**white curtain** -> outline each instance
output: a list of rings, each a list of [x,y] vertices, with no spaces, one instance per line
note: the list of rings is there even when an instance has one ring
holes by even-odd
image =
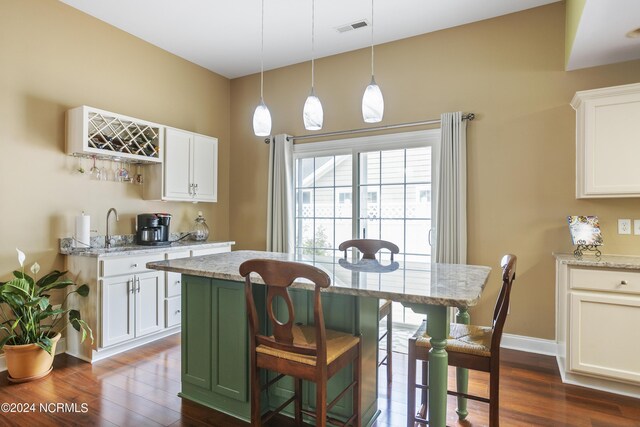
[[[271,136],[270,146],[268,186],[267,238],[267,251],[282,252],[292,252],[294,243],[293,220],[294,201],[293,194],[293,142],[287,139],[287,135],[282,135]]]
[[[462,118],[462,112],[441,114],[441,137],[438,194],[437,200],[436,235],[435,262],[446,263],[466,263],[467,253],[466,185],[466,122]]]

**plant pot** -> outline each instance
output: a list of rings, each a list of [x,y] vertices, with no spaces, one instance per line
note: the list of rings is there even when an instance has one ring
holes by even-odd
[[[58,332],[52,339],[52,354],[50,354],[35,344],[13,345],[5,344],[4,350],[7,368],[9,374],[8,379],[12,382],[25,382],[41,378],[47,375],[51,372],[57,343],[62,335]]]

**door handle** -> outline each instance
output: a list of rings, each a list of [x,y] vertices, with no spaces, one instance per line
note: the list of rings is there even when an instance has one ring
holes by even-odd
[[[128,291],[129,291],[133,294],[134,294],[136,290],[135,289],[135,277],[127,282],[128,286]]]
[[[136,278],[137,285],[136,292],[139,293],[140,293],[140,279],[138,278]]]

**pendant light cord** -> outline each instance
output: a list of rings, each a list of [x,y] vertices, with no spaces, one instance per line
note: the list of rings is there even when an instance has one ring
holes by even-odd
[[[311,82],[312,92],[314,89],[314,60],[315,56],[314,47],[315,42],[314,38],[315,32],[315,0],[312,0],[312,41],[312,61],[311,59],[312,65]]]
[[[372,78],[374,75],[374,0],[371,0],[371,70]]]
[[[261,102],[263,102],[263,83],[264,61],[264,0],[262,0],[261,5],[261,61],[261,79],[260,83],[261,87]]]

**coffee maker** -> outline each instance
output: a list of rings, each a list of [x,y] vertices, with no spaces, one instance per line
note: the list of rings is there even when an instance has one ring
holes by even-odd
[[[171,214],[165,213],[149,213],[147,214],[141,214],[137,215],[137,227],[136,240],[138,245],[161,246],[170,244],[169,237],[169,229],[171,218]]]

